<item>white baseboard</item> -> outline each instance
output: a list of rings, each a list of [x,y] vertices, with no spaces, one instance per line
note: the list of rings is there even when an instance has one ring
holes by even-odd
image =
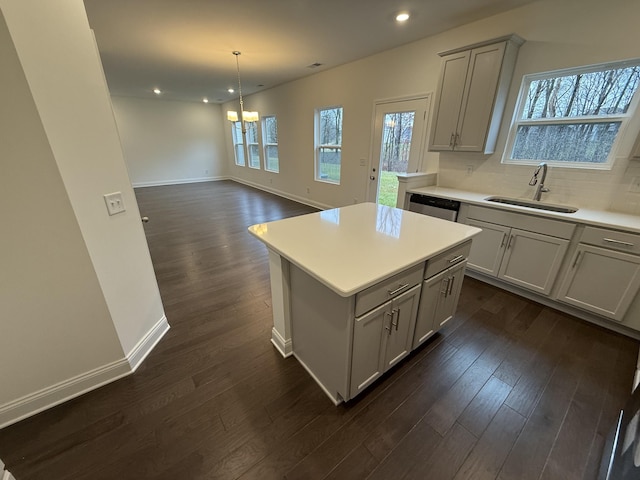
[[[291,339],[285,340],[279,332],[273,326],[272,331],[272,335],[271,342],[281,354],[285,359],[293,354],[292,342]]]
[[[164,315],[141,340],[137,344],[127,356],[128,361],[132,371],[135,372],[147,356],[167,332],[170,328],[170,326],[165,315]]]
[[[36,414],[131,374],[135,371],[146,357],[169,329],[169,325],[164,315],[138,343],[126,357],[63,381],[12,401],[0,406],[0,429]]]
[[[284,198],[322,210],[326,210],[336,208],[333,206],[312,201],[310,199],[294,195],[253,182],[248,181],[237,177],[230,177],[229,179],[238,183],[240,183]]]
[[[133,188],[137,188],[181,184],[197,183],[215,181],[225,180],[229,180],[231,178],[227,176],[219,176],[215,177],[201,177],[182,179],[176,179],[155,181],[145,182],[132,182]]]

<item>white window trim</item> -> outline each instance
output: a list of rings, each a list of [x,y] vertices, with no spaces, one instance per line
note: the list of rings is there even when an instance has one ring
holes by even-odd
[[[278,150],[278,166],[280,162],[280,156],[279,143],[268,143],[266,140],[267,136],[263,134],[263,154],[265,167],[265,171],[272,173],[280,173],[279,168],[276,170],[268,168],[267,155],[267,147],[271,147],[275,146]],[[266,129],[265,128],[266,118],[274,118],[277,126],[277,116],[273,114],[268,115],[262,115],[262,121],[261,126],[263,133]]]
[[[526,103],[526,97],[532,81],[554,77],[559,77],[582,73],[589,73],[609,69],[630,67],[640,65],[640,59],[599,64],[588,66],[570,68],[531,74],[523,76],[506,143],[501,162],[505,164],[529,166],[538,164],[543,161],[549,165],[554,167],[596,170],[611,170],[630,123],[638,114],[638,104],[640,100],[640,86],[634,97],[626,114],[614,115],[576,117],[553,119],[539,119],[519,120]],[[541,160],[517,160],[511,158],[517,131],[519,125],[548,124],[555,125],[565,123],[573,124],[578,123],[596,123],[608,120],[621,122],[619,130],[613,143],[606,162],[602,163]]]
[[[242,143],[235,143],[236,133],[237,122],[231,122],[232,137],[232,141],[234,157],[234,162],[235,166],[242,167],[246,167],[247,163],[246,149],[244,143],[244,138],[241,132],[240,136]],[[237,146],[242,144],[243,155],[245,156],[244,160],[244,164],[238,163]]]
[[[330,106],[320,107],[315,110],[314,123],[314,141],[315,145],[314,156],[314,180],[318,182],[326,183],[334,185],[340,185],[342,177],[341,175],[342,159],[342,142],[340,145],[332,144],[319,144],[320,132],[320,112],[326,110],[338,109],[338,108],[342,109],[343,114],[341,126],[343,130],[344,122],[344,107],[341,105]],[[329,148],[339,150],[341,155],[340,168],[340,178],[337,182],[327,179],[320,178],[319,165],[320,149]]]
[[[256,123],[255,128],[256,126],[256,142],[253,143],[249,143],[248,134],[244,136],[246,141],[245,146],[245,151],[246,163],[249,168],[256,170],[262,170],[262,161],[260,151],[260,134],[257,122],[250,122],[252,123]],[[250,145],[256,145],[258,154],[258,165],[254,167],[251,163]],[[247,133],[251,126],[249,125],[247,129]]]

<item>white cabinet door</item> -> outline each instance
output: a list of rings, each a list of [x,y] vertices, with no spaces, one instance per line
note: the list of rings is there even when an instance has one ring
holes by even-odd
[[[474,237],[468,259],[468,264],[469,268],[488,275],[497,276],[499,271],[507,240],[511,229],[505,226],[469,219],[466,223],[471,226],[475,226],[482,229],[482,232]]]
[[[432,124],[429,149],[433,151],[452,150],[456,131],[465,84],[470,55],[470,51],[464,51],[443,57],[441,76],[439,82],[438,94],[434,108],[434,120]]]
[[[454,150],[458,151],[483,152],[490,124],[506,43],[502,43],[490,45],[471,50],[465,88],[457,128],[458,137],[456,138]]]
[[[637,293],[640,286],[640,257],[638,256],[584,244],[579,245],[572,259],[571,267],[568,271],[558,293],[558,300],[595,313],[617,321],[622,320],[631,302]]]
[[[390,330],[385,332],[387,335],[387,341],[385,349],[385,370],[393,366],[408,354],[412,349],[413,339],[420,295],[421,286],[417,285],[410,290],[399,296],[393,300],[391,312],[392,316],[391,321]]]
[[[514,228],[510,233],[507,242],[505,254],[500,267],[498,277],[504,280],[522,287],[545,295],[549,294],[559,270],[569,243],[567,240],[536,233],[519,230]]]
[[[356,319],[354,324],[350,392],[351,399],[378,378],[384,371],[384,348],[386,347],[387,335],[391,327],[391,300],[368,313]]]
[[[424,281],[421,294],[419,311],[417,316],[413,345],[414,349],[423,343],[454,316],[461,291],[466,260]]]
[[[411,351],[420,294],[421,284],[416,286],[361,317],[355,319],[353,342],[352,367],[351,375],[350,394],[352,398],[373,382],[389,368],[397,363]]]

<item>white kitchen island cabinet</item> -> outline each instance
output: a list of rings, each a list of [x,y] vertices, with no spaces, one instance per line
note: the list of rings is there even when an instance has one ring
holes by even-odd
[[[272,342],[284,356],[294,355],[336,404],[352,398],[411,351],[422,280],[430,260],[437,261],[437,265],[461,261],[455,247],[467,242],[481,230],[476,228],[373,203],[364,203],[252,226],[248,231],[265,244],[269,252],[274,322]]]

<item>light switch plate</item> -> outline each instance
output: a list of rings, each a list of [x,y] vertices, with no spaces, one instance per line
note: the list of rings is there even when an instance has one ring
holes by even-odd
[[[114,215],[125,211],[125,206],[123,201],[122,192],[113,192],[115,193],[105,194],[104,197],[105,201],[109,215]]]

